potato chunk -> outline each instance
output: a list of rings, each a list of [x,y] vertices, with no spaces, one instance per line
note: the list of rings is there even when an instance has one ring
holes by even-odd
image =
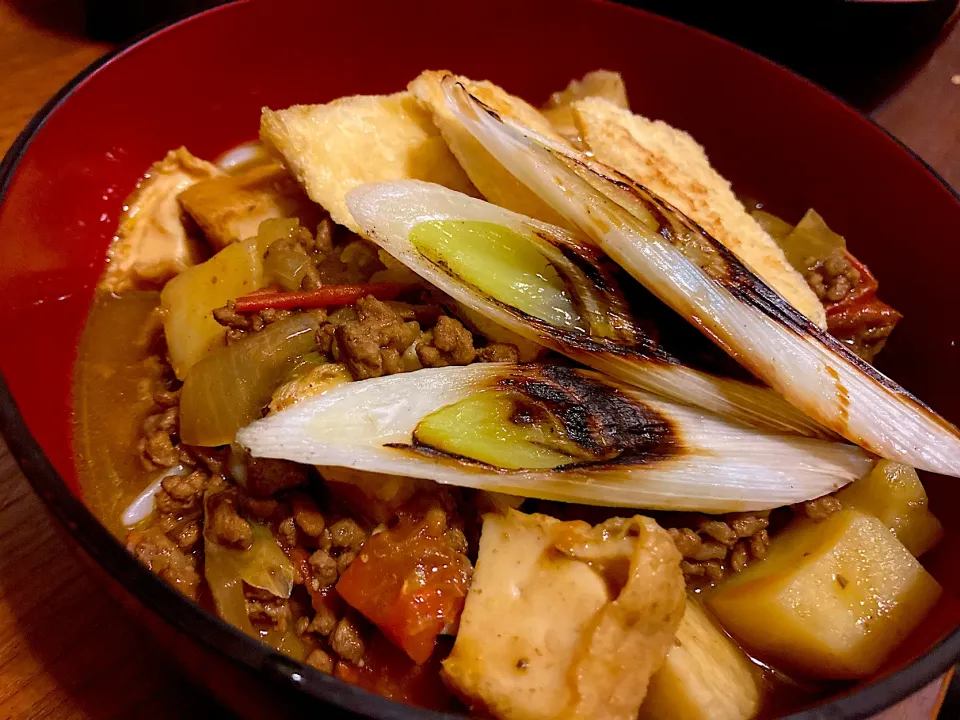
[[[247,294],[261,287],[263,283],[263,255],[270,238],[257,236],[248,240],[228,246],[207,261],[188,269],[167,283],[161,294],[161,305],[165,312],[164,327],[170,361],[177,377],[183,379],[189,369],[212,349],[224,341],[226,329],[213,318],[213,310],[240,296]]]
[[[663,666],[652,678],[639,716],[640,720],[747,720],[757,713],[760,703],[760,695],[755,672],[750,661],[737,645],[718,627],[702,608],[697,600],[691,597],[687,603],[683,618],[678,629],[674,646],[669,652]]]
[[[915,469],[897,462],[882,459],[871,472],[836,495],[845,506],[851,507],[876,517],[886,524],[897,538],[914,556],[918,557],[933,547],[943,535],[943,528],[939,521],[929,510],[926,492]]]
[[[205,259],[210,251],[201,240],[190,236],[181,219],[181,210],[176,198],[182,191],[199,182],[221,175],[219,168],[194,156],[182,147],[169,152],[161,161],[153,164],[124,203],[124,211],[119,221],[116,235],[108,251],[108,265],[97,287],[113,293],[134,289],[154,289],[187,268]]]
[[[309,197],[329,211],[334,221],[359,233],[359,228],[346,206],[344,198],[348,191],[364,183],[387,180],[416,179],[436,183],[460,192],[476,194],[465,174],[446,146],[430,116],[408,92],[385,96],[358,96],[341,98],[325,105],[295,106],[278,111],[264,109],[261,119],[260,136],[264,143],[283,156],[285,163],[306,191]]]
[[[593,528],[583,522],[562,522],[544,515],[527,515],[511,510],[505,515],[485,516],[477,565],[453,650],[443,665],[444,680],[472,706],[507,720],[538,720],[548,718],[634,719],[651,675],[658,669],[672,644],[685,602],[680,557],[668,534],[649,518],[615,519]]]
[[[286,170],[279,164],[273,161],[253,166],[234,175],[223,175],[196,183],[179,194],[178,201],[183,209],[203,231],[208,241],[218,251],[227,245],[256,235],[261,222],[267,219],[297,217],[304,226],[313,227],[319,222],[322,211],[308,199]]]
[[[942,589],[880,520],[853,509],[845,509],[820,522],[798,521],[774,539],[768,556],[722,583],[709,598],[708,605],[724,626],[762,659],[804,675],[827,678],[862,678],[876,671],[893,649],[916,627],[938,599]]]

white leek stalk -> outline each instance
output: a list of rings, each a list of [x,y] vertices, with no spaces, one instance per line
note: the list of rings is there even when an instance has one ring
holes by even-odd
[[[467,131],[512,174],[586,234],[644,286],[797,408],[823,425],[874,454],[933,472],[960,477],[960,430],[809,321],[760,280],[729,251],[682,214],[624,176],[568,147],[562,147],[526,128],[502,121],[449,77],[443,84],[449,108]]]
[[[236,437],[255,456],[412,477],[520,496],[588,504],[715,513],[766,509],[811,499],[833,491],[868,472],[874,460],[856,446],[808,438],[763,433],[685,405],[675,404],[591,371],[558,366],[493,363],[430,369],[344,384],[248,425]]]

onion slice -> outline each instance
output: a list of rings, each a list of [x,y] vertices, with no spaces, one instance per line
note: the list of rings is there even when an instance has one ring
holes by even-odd
[[[257,421],[240,431],[236,439],[255,456],[427,479],[442,483],[535,498],[608,506],[713,512],[760,510],[808,500],[829,493],[868,472],[874,459],[856,446],[808,438],[764,433],[684,405],[673,403],[591,371],[553,365],[489,364],[429,369],[345,384]]]
[[[681,213],[623,175],[568,146],[564,147],[512,121],[503,121],[449,76],[443,83],[447,104],[458,120],[511,173],[586,234],[643,285],[796,407],[823,425],[874,454],[936,473],[960,477],[960,431],[907,391],[850,352],[844,345],[812,324],[738,260],[732,253]]]
[[[121,515],[121,521],[124,527],[133,527],[148,517],[154,512],[155,504],[155,495],[161,488],[162,482],[168,477],[186,474],[185,468],[180,464],[162,471],[149,484],[127,507]]]
[[[414,272],[467,307],[523,337],[639,387],[763,429],[826,438],[835,437],[768,388],[689,367],[647,335],[630,310],[616,282],[602,264],[602,255],[579,237],[558,228],[434,184],[411,180],[370,183],[348,192],[346,199],[349,210],[366,235]],[[497,296],[489,279],[496,272],[477,269],[478,281],[460,276],[450,263],[424,253],[414,241],[417,230],[429,224],[476,224],[491,228],[515,233],[521,243],[527,242],[563,281],[567,297],[563,310],[547,305],[547,301],[536,296],[524,303],[502,292]],[[568,316],[572,305],[578,314],[565,323],[560,319]]]

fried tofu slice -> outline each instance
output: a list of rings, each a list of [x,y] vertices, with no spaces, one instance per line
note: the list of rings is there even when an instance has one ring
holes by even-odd
[[[602,98],[590,97],[573,103],[572,111],[581,139],[599,161],[623,173],[673,205],[697,223],[734,253],[746,265],[797,309],[822,329],[827,327],[824,308],[801,274],[790,265],[781,249],[748,213],[733,193],[729,182],[713,169],[703,148],[690,135],[663,122],[649,120]]]
[[[642,702],[651,676],[660,668],[672,644],[684,611],[685,595],[679,555],[670,536],[651,519],[639,516],[628,519],[616,518],[594,527],[582,522],[562,522],[548,516],[510,510],[504,515],[486,515],[484,521],[476,567],[452,652],[443,663],[443,680],[475,710],[505,720],[545,720],[557,718],[589,718],[593,720],[634,720]]]
[[[446,106],[441,85],[445,80],[460,82],[469,92],[503,117],[512,119],[558,142],[565,142],[541,113],[521,99],[511,95],[501,88],[487,81],[475,81],[444,71],[425,71],[407,87],[430,113],[451,151],[481,195],[491,203],[542,221],[573,230],[567,221],[511,174],[483,148],[481,144],[460,126]]]
[[[125,202],[125,209],[119,221],[116,235],[108,251],[106,269],[98,284],[99,289],[114,292],[136,289],[157,289],[189,266],[199,263],[209,256],[209,249],[202,240],[191,236],[183,222],[177,198],[179,194],[196,183],[223,175],[222,171],[214,165],[196,157],[182,147],[168,153],[162,160],[152,165]]]
[[[620,108],[629,109],[629,105],[625,83],[620,73],[604,70],[597,70],[587,73],[581,80],[572,80],[564,90],[553,93],[540,112],[549,120],[555,131],[571,142],[579,143],[579,130],[575,121],[572,106],[577,101],[591,97],[603,98]]]
[[[350,189],[369,182],[403,179],[416,179],[436,183],[457,191],[473,195],[477,194],[466,175],[448,149],[429,113],[407,92],[384,96],[357,96],[342,98],[323,105],[295,106],[281,110],[263,109],[259,135],[265,144],[279,154],[309,197],[328,211],[334,221],[356,232],[361,230],[346,207],[344,196]]]
[[[313,227],[321,220],[322,210],[309,200],[284,167],[274,160],[250,167],[235,174],[218,176],[194,184],[179,194],[178,199],[181,207],[196,223],[204,233],[211,246],[218,251],[227,245],[256,235],[261,222],[267,219],[297,217],[304,226]]]

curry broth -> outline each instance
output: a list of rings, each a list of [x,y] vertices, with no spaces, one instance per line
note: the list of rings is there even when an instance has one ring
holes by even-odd
[[[134,291],[121,294],[101,292],[97,294],[82,333],[74,372],[73,395],[73,436],[79,481],[85,503],[115,536],[123,541],[126,533],[121,521],[122,512],[156,475],[157,471],[146,469],[141,462],[137,449],[143,422],[154,403],[152,392],[163,371],[157,355],[161,341],[158,292]]]

